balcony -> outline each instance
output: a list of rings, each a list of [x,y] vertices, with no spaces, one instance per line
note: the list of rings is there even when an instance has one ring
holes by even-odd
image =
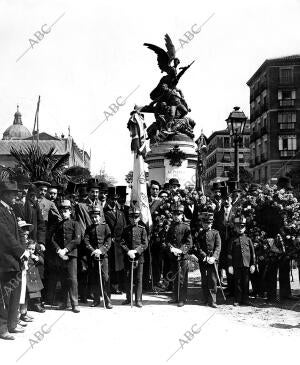
[[[296,156],[296,151],[294,150],[280,150],[282,151],[278,151],[280,152],[280,156],[281,158],[292,157]]]
[[[279,102],[280,106],[284,107],[288,107],[296,105],[295,104],[295,100],[293,99],[286,99],[282,100],[279,100]]]

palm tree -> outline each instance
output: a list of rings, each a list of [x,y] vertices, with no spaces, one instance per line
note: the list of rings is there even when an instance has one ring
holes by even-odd
[[[55,148],[51,147],[47,153],[42,152],[39,146],[34,144],[27,147],[23,150],[18,150],[12,147],[9,153],[13,156],[17,162],[16,166],[12,168],[7,168],[3,167],[0,169],[1,177],[6,174],[9,179],[15,179],[21,172],[30,182],[41,180],[60,184],[66,181],[66,177],[63,176],[63,171],[66,165],[69,161],[69,152],[60,157],[55,156]]]

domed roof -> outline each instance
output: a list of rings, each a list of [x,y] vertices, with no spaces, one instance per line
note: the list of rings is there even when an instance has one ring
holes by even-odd
[[[19,111],[19,106],[17,106],[17,111],[14,116],[14,120],[13,125],[7,128],[3,134],[3,140],[17,140],[26,138],[31,137],[31,133],[30,132],[22,123],[22,116],[20,112]]]

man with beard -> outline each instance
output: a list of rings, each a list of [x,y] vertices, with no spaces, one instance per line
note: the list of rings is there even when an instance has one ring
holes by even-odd
[[[21,333],[25,331],[18,324],[18,312],[21,289],[21,263],[22,259],[28,259],[29,254],[22,245],[20,239],[18,226],[16,218],[12,208],[14,201],[18,191],[16,183],[10,182],[0,184],[0,338],[6,340],[14,340],[14,336],[9,333]]]
[[[124,264],[123,253],[122,249],[120,245],[121,238],[123,231],[127,224],[124,212],[119,209],[117,202],[120,196],[117,194],[116,187],[108,187],[108,193],[107,202],[104,208],[104,212],[105,220],[109,227],[111,232],[111,248],[109,251],[109,268],[110,274],[111,292],[114,294],[121,294],[121,289],[123,285],[124,271]]]

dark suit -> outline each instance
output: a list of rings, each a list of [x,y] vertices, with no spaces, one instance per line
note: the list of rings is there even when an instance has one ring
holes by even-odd
[[[121,237],[124,229],[127,225],[125,215],[116,205],[115,209],[111,207],[108,203],[104,209],[105,220],[109,227],[111,232],[112,246],[109,252],[109,258],[110,280],[112,285],[115,286],[115,289],[118,289],[122,287],[122,278],[124,274],[124,262],[123,253],[122,249],[120,245]]]
[[[188,251],[192,248],[192,239],[190,227],[189,223],[183,222],[172,222],[168,231],[166,235],[166,243],[170,250],[172,247],[180,249],[182,253],[178,258],[170,252],[170,262],[171,268],[172,278],[174,278],[173,293],[173,299],[180,302],[186,302],[187,298],[188,280],[188,264],[187,255]],[[177,282],[179,277],[179,283]]]
[[[94,256],[90,256],[95,249],[101,249],[102,253],[100,260],[101,260],[101,265],[102,283],[104,295],[104,299],[106,304],[110,303],[110,285],[109,278],[108,255],[111,248],[111,233],[109,227],[106,223],[101,223],[97,225],[92,224],[87,228],[85,233],[84,240],[85,246],[88,253],[88,274],[89,282],[91,286],[95,302],[100,300],[100,293],[101,295],[100,284],[99,261]]]
[[[59,222],[55,228],[51,239],[51,243],[49,255],[49,282],[48,286],[50,303],[53,305],[57,279],[61,281],[63,300],[63,304],[67,305],[68,295],[69,294],[72,307],[78,305],[78,294],[77,271],[77,264],[78,248],[81,237],[79,223],[70,219]],[[61,259],[57,253],[58,249],[68,248],[68,260],[65,261]]]
[[[250,238],[244,234],[242,235],[236,235],[229,241],[228,252],[228,265],[233,266],[234,272],[234,291],[235,301],[240,303],[243,302],[247,303],[249,300],[249,267],[255,264],[255,254],[254,247]]]
[[[4,333],[9,329],[13,329],[17,326],[18,320],[18,312],[21,288],[21,277],[20,258],[24,252],[24,248],[20,241],[17,223],[14,213],[9,211],[0,201],[0,333]]]
[[[210,304],[216,303],[217,283],[217,277],[216,273],[217,265],[207,263],[204,259],[208,257],[213,257],[218,261],[221,249],[221,239],[218,231],[214,229],[206,230],[201,230],[198,235],[195,239],[194,244],[195,253],[198,258],[199,262],[199,266],[201,274],[201,283],[203,291],[204,301]]]

